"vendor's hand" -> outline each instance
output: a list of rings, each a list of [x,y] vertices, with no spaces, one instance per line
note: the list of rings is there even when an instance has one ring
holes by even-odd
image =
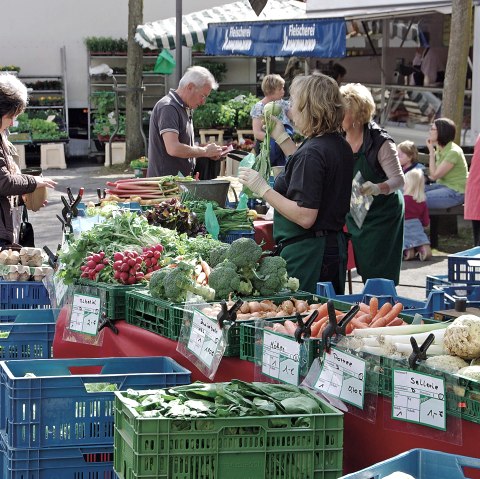
[[[375,184],[369,181],[367,181],[361,185],[360,190],[363,195],[369,195],[376,196],[380,194],[380,188],[378,184]]]
[[[39,188],[45,187],[54,189],[57,184],[57,182],[49,178],[48,178],[41,176],[37,176],[35,177],[37,185],[36,187]]]
[[[219,159],[223,150],[222,147],[214,143],[212,143],[205,146],[205,151],[204,156],[210,158],[215,159]]]
[[[432,140],[429,137],[426,141],[427,146],[429,153],[430,154],[435,152],[434,144]]]
[[[258,172],[250,168],[243,167],[239,167],[238,172],[238,176],[240,183],[246,186],[255,194],[260,198],[264,196],[267,191],[271,189],[270,185],[266,181]]]
[[[273,129],[270,134],[271,138],[273,138],[276,142],[279,145],[289,138],[291,138],[290,137],[286,131],[284,126],[282,122],[277,118],[273,116],[272,115],[270,121],[275,122],[275,125]]]

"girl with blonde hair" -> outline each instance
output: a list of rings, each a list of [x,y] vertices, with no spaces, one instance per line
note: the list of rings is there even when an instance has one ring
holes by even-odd
[[[432,254],[429,241],[423,229],[429,225],[429,214],[426,200],[424,175],[422,170],[415,168],[406,173],[405,178],[404,196],[405,206],[404,245],[403,259],[407,261],[417,257],[421,262],[431,258]]]

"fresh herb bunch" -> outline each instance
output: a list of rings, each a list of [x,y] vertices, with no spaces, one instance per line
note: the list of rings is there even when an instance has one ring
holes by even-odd
[[[195,236],[206,233],[205,226],[199,222],[197,216],[189,208],[184,205],[176,198],[172,198],[163,202],[148,211],[147,218],[149,224],[175,230],[180,234],[184,233],[188,236]]]

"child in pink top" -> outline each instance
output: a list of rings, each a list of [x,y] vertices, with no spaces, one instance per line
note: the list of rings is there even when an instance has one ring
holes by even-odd
[[[405,178],[404,196],[405,204],[404,245],[404,251],[403,256],[406,261],[413,259],[416,257],[422,261],[429,259],[432,255],[429,241],[423,228],[429,226],[429,214],[427,205],[425,199],[425,190],[424,175],[422,170],[415,168],[406,173]]]

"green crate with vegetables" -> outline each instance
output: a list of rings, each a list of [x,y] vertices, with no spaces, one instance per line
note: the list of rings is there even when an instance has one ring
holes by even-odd
[[[80,287],[82,292],[88,294],[99,297],[101,301],[101,308],[100,315],[106,315],[107,318],[114,320],[121,319],[125,319],[126,315],[126,293],[142,286],[141,284],[131,285],[114,284],[98,282],[84,279],[81,279],[76,282],[77,287]]]
[[[191,317],[190,306],[186,308],[185,303],[175,303],[160,299],[153,298],[148,290],[135,290],[127,292],[126,322],[174,340],[178,338],[185,315]],[[295,300],[302,301],[308,301],[314,296],[310,293],[298,291],[292,294],[280,294],[267,298],[244,298],[245,305],[242,311],[246,311],[245,306],[255,303],[252,307],[255,311],[243,312],[239,311],[237,317],[242,321],[252,318],[251,314],[259,314],[263,304],[269,302],[277,307],[285,301]],[[240,353],[240,324],[236,323],[230,328],[228,334],[228,344],[225,351],[224,356],[229,357],[237,357]],[[216,316],[220,310],[219,303],[207,302],[205,307],[209,309],[203,311],[200,303],[196,303],[200,310],[209,316]]]
[[[184,387],[169,388],[167,397],[164,391],[152,395],[142,391],[115,392],[114,469],[119,478],[196,479],[216,479],[221,478],[242,479],[246,477],[258,479],[336,479],[342,474],[343,436],[343,414],[306,390],[284,384],[250,383],[234,380],[230,383],[194,384]]]

